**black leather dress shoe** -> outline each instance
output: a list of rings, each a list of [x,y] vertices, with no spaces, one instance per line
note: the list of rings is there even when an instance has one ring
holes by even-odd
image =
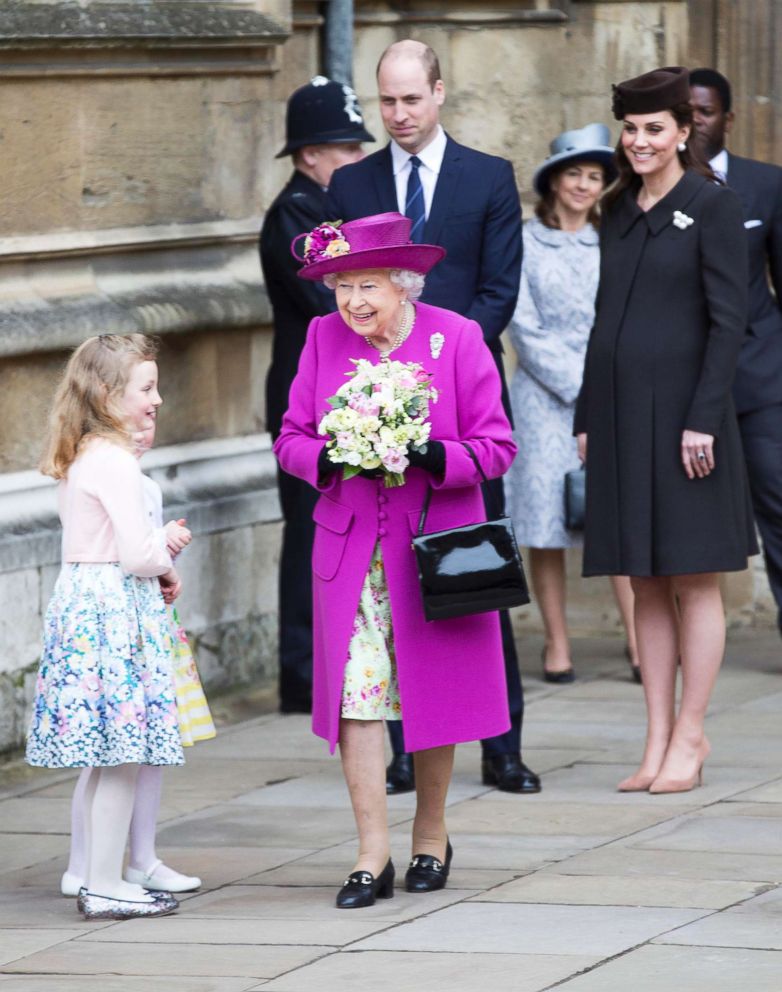
[[[539,793],[542,789],[540,778],[521,761],[520,755],[509,753],[482,759],[482,780],[483,784],[497,787],[500,791],[527,794]]]
[[[411,754],[403,753],[394,755],[386,770],[386,792],[390,795],[410,792],[415,790],[415,783],[413,759]]]
[[[296,697],[294,698],[286,698],[280,701],[279,712],[283,714],[292,714],[296,713],[311,714],[312,710],[312,704],[311,697]]]
[[[405,891],[416,893],[433,891],[445,888],[449,874],[453,851],[450,841],[447,841],[445,863],[441,862],[438,858],[428,854],[416,855],[412,858],[405,876]]]
[[[381,873],[376,879],[369,871],[357,871],[350,874],[337,894],[336,899],[336,908],[362,908],[370,906],[375,903],[376,898],[389,899],[393,897],[395,872],[391,858]]]

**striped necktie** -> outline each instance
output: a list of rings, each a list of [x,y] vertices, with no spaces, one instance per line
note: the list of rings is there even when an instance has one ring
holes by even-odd
[[[405,216],[409,218],[412,223],[410,235],[410,240],[415,243],[422,243],[425,220],[425,205],[422,185],[419,173],[419,168],[422,164],[420,159],[416,156],[412,156],[409,161],[410,165],[405,205]]]

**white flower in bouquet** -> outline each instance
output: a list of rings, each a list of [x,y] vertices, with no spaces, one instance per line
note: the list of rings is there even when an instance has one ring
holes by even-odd
[[[437,402],[437,390],[431,385],[432,375],[414,362],[382,361],[376,365],[365,359],[351,360],[356,368],[347,374],[348,379],[328,401],[332,410],[323,417],[318,428],[319,434],[329,437],[327,446],[329,461],[343,465],[343,479],[347,480],[363,471],[381,471],[387,487],[403,485],[405,471],[409,464],[407,454],[410,449],[423,447],[428,442],[431,426],[428,420],[430,402]]]

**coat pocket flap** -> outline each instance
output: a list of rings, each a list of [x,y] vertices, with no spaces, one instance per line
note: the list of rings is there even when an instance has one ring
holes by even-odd
[[[314,522],[319,525],[337,534],[345,534],[350,526],[354,516],[354,511],[349,507],[338,503],[322,495],[316,505],[313,515]]]

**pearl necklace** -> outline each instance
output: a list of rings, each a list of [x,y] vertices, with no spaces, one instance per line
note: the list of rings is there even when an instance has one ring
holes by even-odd
[[[390,348],[384,351],[376,344],[368,338],[364,338],[367,345],[375,350],[380,351],[383,357],[387,356],[391,352],[399,348],[404,342],[412,331],[415,318],[415,308],[407,301],[403,301],[403,313],[399,323],[398,329]]]

